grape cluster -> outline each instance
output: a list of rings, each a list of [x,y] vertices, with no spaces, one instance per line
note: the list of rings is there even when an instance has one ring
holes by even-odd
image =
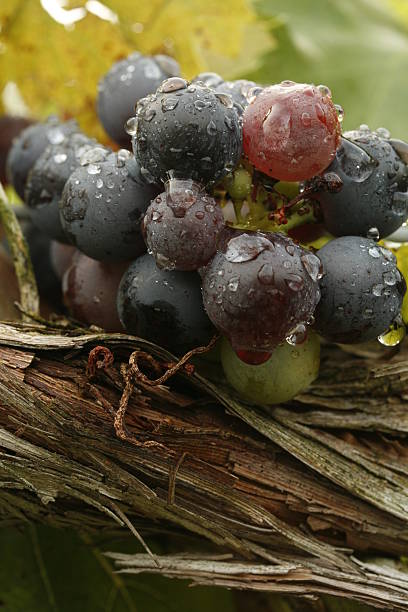
[[[54,117],[26,128],[13,143],[6,162],[10,181],[25,202],[32,221],[31,231],[46,234],[53,277],[61,279],[65,305],[76,320],[115,332],[123,330],[157,343],[179,355],[195,347],[208,344],[216,332],[222,334],[220,357],[227,381],[248,401],[271,404],[290,400],[312,382],[319,371],[320,337],[335,343],[358,343],[378,339],[385,345],[395,345],[404,335],[401,311],[407,284],[401,271],[408,270],[404,246],[395,255],[388,247],[387,237],[403,225],[408,217],[408,146],[381,127],[372,133],[367,126],[341,134],[342,111],[326,86],[286,81],[264,87],[248,80],[226,81],[217,73],[201,73],[190,82],[180,76],[177,62],[163,55],[148,57],[135,53],[114,65],[100,82],[97,107],[99,117],[109,137],[122,148],[114,151],[81,133],[75,121],[61,122]]]

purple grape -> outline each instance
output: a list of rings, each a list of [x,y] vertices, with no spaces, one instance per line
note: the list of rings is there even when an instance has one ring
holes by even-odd
[[[207,264],[216,251],[218,236],[224,226],[224,219],[221,209],[217,204],[214,199],[205,193],[200,185],[190,180],[182,180],[172,179],[166,185],[166,191],[153,200],[146,213],[143,223],[143,228],[148,249],[153,255],[159,268],[189,271],[197,269]]]
[[[318,282],[321,272],[320,261],[315,255],[295,244],[290,238],[278,233],[269,233],[253,232],[240,234],[220,241],[221,249],[203,272],[203,298],[206,311],[213,324],[229,338],[234,350],[254,350],[267,351],[273,349],[286,338],[288,342],[294,344],[299,343],[306,338],[307,324],[311,319],[320,297]]]

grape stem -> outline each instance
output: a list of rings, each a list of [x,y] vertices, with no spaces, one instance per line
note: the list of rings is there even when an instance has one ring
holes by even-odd
[[[0,181],[0,221],[3,226],[10,249],[13,261],[20,294],[21,310],[31,314],[35,317],[39,316],[39,297],[37,285],[27,243],[24,237],[15,213]],[[28,321],[33,318],[23,312],[22,317],[23,321]]]

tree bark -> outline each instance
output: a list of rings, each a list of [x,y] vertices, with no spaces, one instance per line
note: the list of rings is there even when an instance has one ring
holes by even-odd
[[[147,571],[188,578],[195,583],[305,596],[326,594],[345,597],[390,610],[408,610],[408,576],[404,560],[408,547],[408,454],[407,349],[393,350],[367,348],[348,353],[331,346],[324,347],[321,375],[311,389],[286,405],[265,409],[244,404],[225,386],[215,366],[211,381],[198,373],[212,368],[203,360],[193,373],[187,365],[164,384],[153,386],[134,371],[135,356],[144,363],[144,372],[153,379],[164,372],[176,359],[164,350],[138,338],[67,327],[0,323],[0,521],[4,524],[33,520],[60,527],[71,526],[92,532],[130,530],[141,542],[152,534],[171,534],[174,549],[168,557],[155,557],[148,548],[146,554],[111,555],[120,571],[136,572]],[[140,351],[153,356],[149,361]]]

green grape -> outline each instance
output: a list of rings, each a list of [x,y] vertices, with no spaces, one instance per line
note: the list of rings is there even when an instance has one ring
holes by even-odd
[[[229,176],[224,179],[224,185],[232,199],[237,200],[242,200],[249,196],[251,192],[252,184],[252,176],[245,168],[239,167]]]
[[[318,375],[320,360],[320,345],[318,337],[315,333],[309,331],[308,339],[302,344],[295,346],[285,343],[277,347],[266,362],[260,365],[249,365],[240,360],[225,337],[221,341],[221,360],[226,378],[235,390],[245,399],[254,403],[267,405],[281,403],[289,400],[308,387]]]

